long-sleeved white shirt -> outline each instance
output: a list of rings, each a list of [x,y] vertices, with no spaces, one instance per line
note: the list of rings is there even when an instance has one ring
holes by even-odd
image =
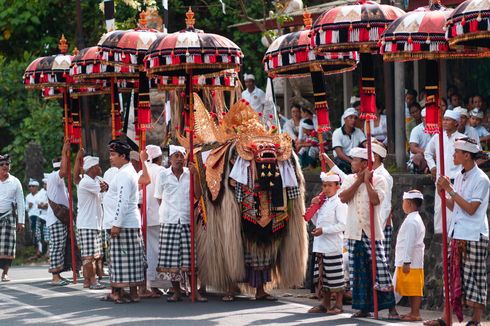
[[[160,172],[166,169],[162,166],[154,163],[144,163],[148,165],[147,166],[148,171],[151,182],[146,188],[147,193],[146,197],[147,219],[147,226],[156,226],[160,224],[159,219],[159,209],[161,209],[158,203],[158,201],[155,197],[155,191],[157,182]]]
[[[119,169],[115,167],[111,167],[104,173],[103,177],[103,181],[109,185],[109,188],[107,192],[103,193],[102,197],[103,213],[103,229],[107,230],[112,228],[115,213],[117,198],[117,190],[114,184],[115,182],[115,178],[119,170]]]
[[[424,243],[425,231],[425,226],[418,212],[418,211],[408,214],[401,226],[398,233],[395,250],[395,266],[400,267],[405,263],[411,263],[410,268],[423,268],[424,264],[424,251],[425,247]]]
[[[25,214],[24,197],[22,187],[20,181],[13,175],[9,174],[5,181],[0,181],[0,214],[5,213],[12,210],[12,204],[16,204],[17,213],[18,219],[17,223],[21,224],[25,224]]]
[[[77,190],[78,206],[78,212],[76,225],[78,229],[90,229],[101,230],[102,224],[102,214],[103,214],[101,202],[101,192],[100,183],[97,179],[93,179],[89,176],[86,173],[80,182],[79,182]]]
[[[454,144],[456,139],[465,137],[465,135],[455,131],[449,138],[446,131],[443,131],[444,155],[445,175],[449,177],[450,179],[454,179],[456,176],[462,169],[461,165],[455,165],[453,162],[454,148]],[[435,163],[439,161],[439,154],[440,156],[439,147],[439,135],[434,135],[429,142],[425,150],[424,155],[428,165],[429,169],[437,168],[437,175],[440,176],[440,165]]]
[[[368,193],[364,181],[359,187],[351,200],[347,203],[348,205],[347,222],[345,236],[348,239],[357,240],[361,240],[362,232],[364,232],[369,239],[371,237],[370,230],[370,214],[369,205],[370,203]],[[385,197],[387,190],[387,183],[385,179],[377,175],[373,175],[373,187],[378,196],[381,204]],[[374,208],[374,220],[375,240],[384,240],[383,229],[381,225],[380,211],[381,205],[376,205]],[[339,194],[353,185],[357,178],[357,174],[349,174],[342,181],[342,185]]]
[[[392,202],[392,197],[393,179],[389,172],[386,169],[382,163],[379,167],[374,170],[373,175],[377,175],[383,177],[386,182],[388,187],[383,200],[380,205],[380,210],[381,226],[384,228],[391,211],[392,205],[391,200]]]
[[[39,208],[39,204],[40,205],[48,204],[47,195],[47,193],[45,189],[43,188],[42,187],[36,195],[36,201],[37,207],[39,211],[39,217],[44,220],[46,220],[47,210],[49,209],[45,208],[46,209]]]
[[[131,163],[127,163],[119,169],[119,171],[114,179],[114,183],[110,185],[115,187],[117,193],[115,209],[114,215],[113,226],[124,228],[141,228],[141,216],[138,207],[139,192],[138,189],[138,174]]]
[[[327,198],[321,207],[313,217],[311,221],[318,228],[322,228],[323,234],[314,238],[313,243],[313,252],[326,254],[327,255],[342,255],[343,239],[343,232],[345,231],[347,215],[347,205],[341,202],[336,193],[334,196]]]

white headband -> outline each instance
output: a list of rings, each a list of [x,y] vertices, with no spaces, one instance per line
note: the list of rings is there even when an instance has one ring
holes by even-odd
[[[467,109],[463,108],[459,106],[455,108],[454,107],[453,111],[457,112],[461,115],[459,116],[464,116],[469,117],[469,115]]]
[[[321,172],[320,177],[323,183],[324,182],[341,182],[341,179],[339,175],[335,173],[329,172],[330,173]]]
[[[481,119],[483,119],[483,112],[476,108],[474,109],[470,112],[470,116],[475,117]]]
[[[459,150],[466,151],[472,153],[478,153],[482,150],[481,149],[476,142],[476,141],[470,138],[461,138],[456,140],[454,143],[454,148]],[[468,140],[472,140],[473,142],[468,141]]]
[[[386,158],[387,154],[387,151],[385,147],[375,142],[373,142],[372,145],[372,152],[373,152],[377,154],[383,158]]]
[[[60,168],[61,166],[61,162],[53,162],[52,164],[53,168]]]
[[[458,122],[459,122],[460,118],[460,113],[453,110],[446,110],[444,114],[444,118],[450,118]]]
[[[367,149],[365,148],[355,147],[350,150],[349,155],[350,156],[354,158],[355,157],[360,158],[366,160],[368,160],[368,156]],[[371,157],[372,162],[373,161],[373,157]]]
[[[343,126],[345,124],[345,120],[348,116],[355,115],[357,118],[358,114],[358,113],[356,109],[351,107],[352,108],[347,108],[344,112],[341,118],[341,125]]]
[[[423,200],[424,198],[422,193],[418,191],[411,191],[409,192],[404,192],[403,195],[403,199],[421,199]]]
[[[171,145],[169,147],[169,156],[173,155],[174,153],[179,152],[183,155],[185,156],[186,155],[186,151],[184,147],[181,146]]]
[[[28,186],[35,186],[39,187],[39,182],[34,179],[30,179]]]
[[[302,128],[309,130],[313,130],[314,128],[314,126],[306,123],[303,120],[300,124]]]
[[[130,151],[130,160],[138,161],[138,162],[140,161],[140,157],[138,152],[134,151]]]
[[[146,148],[146,150],[150,160],[152,160],[158,157],[162,156],[162,151],[160,147],[161,146],[151,145],[147,145]]]
[[[99,158],[97,157],[89,156],[85,156],[83,160],[83,170],[86,171],[87,171],[94,166],[99,164]]]

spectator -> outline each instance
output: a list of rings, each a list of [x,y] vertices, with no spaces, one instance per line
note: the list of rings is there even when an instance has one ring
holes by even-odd
[[[487,147],[487,142],[490,141],[490,133],[482,124],[483,116],[484,116],[482,111],[476,108],[470,112],[470,125],[476,129],[480,142],[481,146],[485,148]]]
[[[459,94],[455,93],[449,97],[450,101],[449,105],[446,107],[451,110],[455,108],[456,107],[461,106],[461,97]]]
[[[453,85],[449,85],[447,89],[447,98],[450,99],[452,95],[458,93],[458,91],[457,87]]]
[[[371,134],[373,138],[384,144],[387,144],[387,122],[386,115],[382,114],[383,110],[382,106],[378,101],[376,104],[376,114],[375,112],[377,119],[375,120],[370,120]]]
[[[355,96],[352,96],[350,100],[351,107],[353,107],[357,112],[359,117],[360,115],[360,98]],[[359,118],[356,120],[356,124],[355,127],[358,128],[364,132],[365,122],[365,120]]]
[[[318,123],[317,118],[313,111],[310,107],[305,106],[301,106],[301,121],[303,121],[309,119],[313,121],[313,124],[315,131],[318,127]],[[303,134],[302,136],[302,130],[303,130],[300,126],[299,131],[298,139],[299,138],[304,138]]]
[[[409,109],[412,105],[412,104],[416,102],[417,98],[417,91],[413,89],[409,89],[406,91],[405,98],[405,111],[406,123],[410,122],[412,120]]]
[[[406,139],[410,141],[410,136],[413,129],[414,128],[418,125],[422,123],[422,116],[421,114],[422,110],[421,106],[417,103],[416,102],[412,104],[410,108],[409,108],[412,119],[406,126]]]
[[[425,119],[426,111],[424,108],[421,113],[422,122],[412,129],[409,139],[410,159],[409,166],[412,166],[412,171],[416,173],[428,173],[428,166],[426,160],[424,156],[424,152],[431,138],[431,136],[424,131],[425,127]]]
[[[242,93],[242,98],[249,102],[251,107],[258,113],[262,114],[264,113],[265,97],[265,93],[255,85],[255,76],[252,74],[244,74],[244,80],[246,88]]]
[[[298,139],[300,126],[301,118],[301,108],[298,104],[293,104],[290,109],[291,113],[291,119],[287,120],[283,127],[284,131],[288,133],[293,141],[295,141]]]
[[[443,114],[446,110],[448,106],[447,100],[444,98],[440,98],[440,108]]]
[[[302,136],[301,136],[296,143],[296,148],[297,148],[300,161],[302,168],[315,168],[319,153],[319,143],[317,133],[314,126],[312,119],[305,119],[301,121]]]
[[[418,103],[419,103],[421,107],[425,107],[426,97],[426,93],[425,89],[423,89],[419,91],[418,99]]]
[[[480,146],[479,136],[478,133],[475,128],[471,127],[468,123],[469,118],[469,114],[467,110],[461,107],[457,107],[452,110],[459,113],[460,113],[460,122],[458,126],[458,130],[459,132],[464,134],[477,142],[478,146]]]
[[[353,108],[348,108],[344,113],[341,119],[342,126],[334,131],[332,137],[332,145],[335,164],[343,171],[347,174],[352,173],[351,166],[352,159],[349,154],[351,149],[356,147],[363,146],[366,140],[364,133],[360,129],[355,127],[358,116],[357,111]]]
[[[473,96],[472,99],[472,108],[475,109],[482,109],[483,105],[483,100],[482,96],[477,94],[478,95]]]

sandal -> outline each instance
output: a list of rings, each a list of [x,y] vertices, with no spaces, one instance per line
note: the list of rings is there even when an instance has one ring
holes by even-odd
[[[90,290],[97,290],[103,289],[107,288],[103,285],[99,283],[94,283],[96,284],[91,284],[89,287]]]
[[[327,310],[327,314],[331,315],[335,315],[342,314],[344,312],[342,307],[335,306],[332,308]]]
[[[196,301],[198,302],[205,303],[203,302],[208,302],[208,299],[206,297],[198,296],[200,297],[196,297]]]
[[[255,297],[255,301],[275,301],[279,300],[275,297],[271,295],[267,294],[265,295],[264,295],[260,297]]]
[[[440,319],[431,320],[427,320],[423,322],[423,325],[428,326],[446,326],[446,322],[442,319],[438,318]]]
[[[481,323],[476,321],[471,320],[465,325],[468,326],[481,326]]]
[[[308,310],[308,313],[325,313],[329,310],[324,306],[322,305],[318,305],[313,307]]]
[[[420,317],[416,317],[408,314],[406,315],[400,316],[399,320],[404,321],[411,322],[422,321],[422,318]]]
[[[131,302],[132,301],[124,297],[120,297],[122,298],[118,298],[113,300],[115,304],[126,304]]]
[[[170,296],[172,297],[167,298],[167,302],[172,303],[178,302],[182,301],[182,298],[180,297]]]
[[[222,297],[222,301],[225,302],[233,302],[235,299],[236,298],[232,295],[226,295]]]
[[[399,314],[393,314],[389,313],[386,319],[391,320],[400,320],[401,318]]]
[[[67,280],[63,279],[59,280],[61,281],[55,282],[51,281],[50,284],[50,285],[55,286],[65,286],[69,284],[69,282]]]
[[[351,315],[351,318],[368,318],[372,317],[372,314],[369,312],[367,312],[359,311]]]
[[[109,293],[106,295],[101,298],[100,297],[100,301],[105,301],[110,302],[114,301],[114,300],[111,293]]]
[[[1,281],[4,282],[9,282],[10,280],[9,276],[7,275],[9,274],[2,274]]]

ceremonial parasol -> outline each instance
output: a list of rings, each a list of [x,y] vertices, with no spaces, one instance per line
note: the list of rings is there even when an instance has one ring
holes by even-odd
[[[371,133],[370,120],[376,119],[374,65],[372,55],[378,52],[377,44],[381,35],[390,23],[402,15],[404,11],[393,6],[380,4],[372,1],[359,0],[357,4],[345,5],[333,8],[322,14],[315,22],[312,29],[312,46],[320,53],[336,51],[360,51],[361,75],[360,91],[361,103],[361,118],[366,119],[366,132],[368,156],[370,158],[372,154],[371,145]],[[376,259],[372,258],[372,270],[374,317],[378,319],[378,295],[374,286],[376,278]],[[372,257],[376,257],[375,252],[374,207],[370,203],[370,227],[371,251]],[[368,169],[372,171],[372,161],[368,158]]]
[[[490,0],[467,0],[454,9],[448,19],[446,31],[446,38],[448,39],[450,46],[459,45],[466,45],[490,48]]]
[[[139,138],[139,148],[143,150],[146,146],[146,130],[151,127],[150,92],[149,80],[144,70],[144,58],[150,45],[160,36],[167,35],[156,30],[147,27],[146,12],[142,11],[139,18],[138,28],[129,30],[117,30],[111,31],[103,35],[98,43],[98,54],[103,65],[101,65],[102,70],[108,72],[113,69],[123,74],[134,74],[138,76],[138,103],[135,112],[135,121],[136,133]],[[142,231],[146,247],[147,211],[146,207],[147,203],[147,198],[146,187],[142,187],[142,192],[143,196],[142,201]],[[116,80],[114,75],[110,80],[113,89]],[[115,113],[113,109],[113,119],[115,119]]]
[[[403,61],[423,59],[427,59],[426,76],[426,125],[425,132],[432,134],[438,134],[439,148],[439,171],[441,176],[445,176],[443,131],[442,120],[442,112],[439,108],[439,78],[438,59],[471,58],[477,58],[488,56],[489,52],[482,49],[457,46],[450,48],[445,36],[447,20],[453,10],[443,7],[438,0],[433,2],[427,7],[422,7],[406,14],[394,21],[385,32],[380,41],[380,51],[386,61]],[[451,308],[449,290],[448,251],[447,234],[446,197],[443,190],[441,194],[442,218],[444,285],[446,320],[451,325]],[[463,314],[457,313],[459,319]]]
[[[328,104],[326,96],[324,74],[336,74],[352,70],[356,68],[358,59],[358,53],[354,51],[317,53],[313,50],[310,39],[312,23],[311,14],[306,11],[303,14],[305,30],[289,33],[281,36],[274,40],[265,53],[263,60],[264,67],[270,78],[279,77],[300,77],[311,76],[314,91],[315,103],[315,108],[318,120],[318,132],[321,162],[323,172],[326,169],[324,160],[321,155],[324,151],[323,136],[323,132],[330,130],[330,125],[328,113]]]
[[[72,136],[70,133],[70,128],[68,106],[68,89],[73,81],[69,73],[70,64],[73,56],[67,55],[68,45],[63,34],[59,43],[60,54],[35,59],[27,68],[23,76],[25,87],[29,89],[58,88],[62,94],[64,106],[64,134],[65,140],[69,140]],[[69,198],[70,232],[71,242],[71,262],[74,282],[76,285],[77,277],[77,266],[75,256],[73,209],[73,198],[71,180],[71,171],[67,176],[67,183]],[[70,160],[68,157],[68,169],[70,172]]]
[[[185,123],[189,141],[189,162],[194,162],[193,144],[194,132],[194,107],[193,102],[194,76],[214,74],[229,69],[239,70],[242,56],[241,50],[235,43],[220,35],[205,33],[194,28],[195,18],[190,7],[186,14],[186,29],[178,32],[158,37],[148,50],[145,60],[145,67],[150,78],[157,76],[185,76],[187,85],[185,94],[189,104],[188,108],[185,112],[186,119]],[[196,282],[195,271],[194,192],[194,186],[192,181],[190,187],[191,246],[191,286],[192,300],[195,301]]]

